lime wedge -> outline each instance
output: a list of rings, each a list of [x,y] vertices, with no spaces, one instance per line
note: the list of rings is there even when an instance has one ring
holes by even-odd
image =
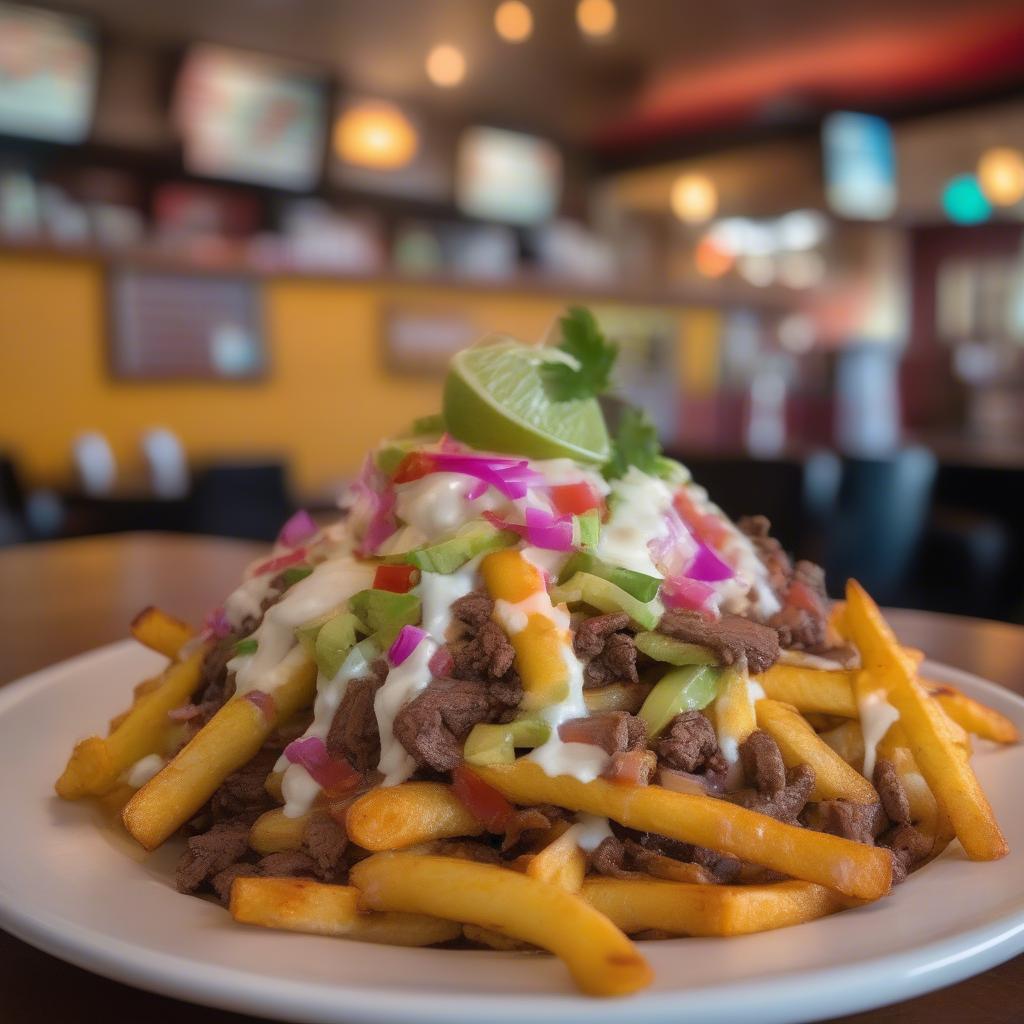
[[[456,354],[444,387],[444,421],[450,434],[472,447],[542,459],[564,457],[603,464],[610,457],[610,442],[600,407],[594,398],[558,402],[549,397],[541,376],[542,357],[540,351],[509,338],[500,337]]]

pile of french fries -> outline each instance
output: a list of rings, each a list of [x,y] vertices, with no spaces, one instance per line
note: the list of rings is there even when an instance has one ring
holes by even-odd
[[[334,812],[357,852],[345,886],[298,878],[238,877],[231,891],[230,910],[236,921],[271,928],[410,946],[468,941],[500,949],[541,948],[560,956],[581,991],[596,996],[623,996],[649,984],[652,971],[629,935],[734,936],[789,926],[886,897],[892,885],[891,852],[776,820],[723,799],[662,788],[547,776],[537,763],[520,758],[512,763],[474,768],[478,778],[516,805],[550,804],[712,850],[785,875],[784,882],[712,885],[701,868],[665,857],[656,860],[649,877],[622,880],[591,875],[574,826],[556,823],[526,853],[500,866],[438,853],[441,841],[482,835],[486,829],[447,783],[419,781],[370,790],[341,810],[322,804],[305,816],[289,819],[281,806],[265,813],[252,826],[249,845],[260,854],[299,849],[310,815]],[[860,652],[861,669],[835,672],[780,663],[756,678],[767,696],[754,704],[757,719],[739,724],[749,732],[758,727],[775,738],[787,767],[809,763],[816,777],[811,799],[874,803],[880,798],[863,772],[864,748],[857,708],[868,693],[881,694],[900,714],[878,745],[878,756],[893,762],[908,795],[914,826],[932,839],[932,859],[955,838],[971,860],[993,860],[1007,853],[1006,843],[968,760],[973,736],[1003,744],[1017,741],[1017,730],[1005,717],[951,688],[932,683],[917,674],[920,658],[900,645],[868,595],[853,581],[832,619],[835,629]],[[64,799],[93,797],[120,811],[125,828],[148,851],[160,846],[195,815],[227,777],[251,759],[280,725],[308,711],[315,697],[315,667],[300,647],[292,651],[270,705],[233,697],[180,750],[181,730],[167,715],[193,695],[207,649],[184,624],[150,608],[133,622],[133,636],[171,660],[162,674],[137,686],[133,706],[111,722],[110,733],[77,744],[55,788]],[[591,710],[637,710],[647,691],[637,684],[615,684],[587,693]],[[124,779],[128,768],[150,754],[173,755],[161,771],[135,791]],[[270,776],[267,791],[279,793],[280,780]]]

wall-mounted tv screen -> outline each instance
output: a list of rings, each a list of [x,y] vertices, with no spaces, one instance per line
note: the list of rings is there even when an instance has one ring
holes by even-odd
[[[88,135],[94,104],[98,67],[97,48],[89,25],[84,19],[32,8],[0,3],[0,133],[64,143],[81,143]]]
[[[531,135],[487,127],[471,127],[463,133],[458,143],[456,189],[456,202],[464,213],[485,219],[524,225],[541,223],[551,218],[557,209],[560,197],[562,177],[562,162],[560,153],[552,143]]]
[[[174,105],[175,119],[183,140],[185,165],[190,172],[204,176],[259,184],[297,191],[310,190],[320,177],[325,139],[326,101],[324,83],[313,75],[287,63],[268,57],[201,43],[188,51],[178,79]]]

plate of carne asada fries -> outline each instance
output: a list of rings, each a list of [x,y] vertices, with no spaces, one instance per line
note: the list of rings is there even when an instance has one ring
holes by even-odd
[[[789,560],[761,516],[731,521],[681,464],[664,456],[643,414],[628,410],[610,437],[596,396],[607,387],[615,353],[585,309],[564,317],[560,344],[538,348],[496,336],[454,357],[442,411],[370,452],[336,522],[321,524],[299,511],[219,606],[194,628],[151,606],[134,619],[131,641],[73,660],[3,691],[0,729],[9,757],[4,799],[15,837],[0,856],[0,924],[44,948],[117,979],[203,1002],[299,1020],[416,1021],[668,1019],[790,1021],[860,1009],[950,983],[1024,949],[1024,878],[1009,850],[1024,828],[1015,793],[1024,702],[1006,691],[938,664],[899,643],[872,599],[854,580],[830,603],[819,567]],[[39,795],[56,778],[57,801]]]

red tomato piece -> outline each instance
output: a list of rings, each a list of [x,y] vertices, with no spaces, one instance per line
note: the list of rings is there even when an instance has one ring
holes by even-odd
[[[420,452],[411,452],[402,459],[397,468],[393,479],[395,483],[410,482],[421,478],[435,471],[435,462],[430,453]]]
[[[288,567],[298,564],[306,560],[306,547],[299,547],[287,553],[272,558],[262,563],[252,570],[253,576],[258,576],[273,572],[277,573]]]
[[[601,509],[603,505],[601,497],[587,481],[581,481],[576,483],[552,486],[550,490],[553,503],[557,512],[563,515],[581,515],[592,509]]]
[[[634,786],[647,786],[650,766],[650,759],[646,750],[634,750],[615,755],[611,764],[604,774],[604,778],[616,784]]]
[[[339,757],[331,759],[318,768],[316,780],[321,786],[328,797],[337,797],[357,788],[363,781],[361,774],[355,770],[346,758]]]
[[[718,517],[713,514],[701,512],[684,488],[676,493],[673,504],[680,516],[696,537],[714,549],[727,538],[729,533],[728,528]]]
[[[372,588],[396,593],[407,593],[419,580],[419,571],[415,566],[401,564],[399,565],[380,565],[376,570]]]
[[[513,812],[513,807],[504,795],[484,781],[465,765],[461,765],[452,770],[453,789],[457,797],[489,832],[499,834],[503,832]]]

